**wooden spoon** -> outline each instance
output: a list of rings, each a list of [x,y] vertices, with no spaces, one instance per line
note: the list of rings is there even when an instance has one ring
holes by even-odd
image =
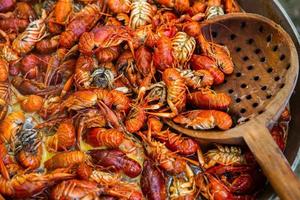
[[[300,183],[296,176],[292,171],[289,164],[270,134],[268,127],[275,123],[283,110],[287,104],[296,84],[298,73],[298,57],[296,49],[289,35],[276,23],[260,15],[245,13],[235,13],[216,17],[208,21],[202,29],[204,35],[209,40],[226,45],[230,50],[235,66],[235,70],[233,74],[226,78],[226,83],[216,88],[216,91],[221,91],[230,94],[234,102],[230,108],[230,112],[237,114],[245,121],[230,130],[224,131],[197,131],[184,128],[171,121],[166,121],[167,124],[178,131],[187,135],[209,142],[214,142],[232,144],[247,144],[279,197],[283,199],[296,200],[300,200]]]

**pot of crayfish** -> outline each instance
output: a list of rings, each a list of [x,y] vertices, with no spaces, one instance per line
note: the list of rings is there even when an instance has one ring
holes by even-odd
[[[299,35],[292,21],[285,10],[281,4],[278,0],[272,0],[268,1],[262,0],[257,0],[255,4],[251,1],[245,0],[237,0],[241,6],[246,12],[255,13],[265,16],[273,20],[277,23],[281,25],[289,34],[292,38],[296,46],[299,56],[300,54]],[[293,170],[295,170],[299,164],[299,158],[300,153],[299,149],[300,145],[300,135],[297,133],[300,128],[300,118],[298,117],[300,114],[300,108],[297,104],[300,100],[300,84],[298,80],[298,82],[295,91],[290,101],[291,115],[292,119],[289,127],[287,139],[287,144],[285,149],[284,154],[291,165]],[[259,197],[259,199],[274,199],[276,196],[273,191],[271,187],[267,187],[263,193]]]
[[[198,173],[199,169],[193,165],[185,165],[186,161],[192,162],[194,158],[178,159],[168,148],[188,156],[197,150],[198,144],[190,138],[186,139],[186,144],[193,148],[177,148],[176,143],[178,136],[170,131],[165,132],[168,137],[155,136],[163,142],[153,142],[141,132],[137,134],[143,141],[143,145],[135,137],[131,137],[122,133],[124,127],[119,124],[118,118],[125,119],[124,113],[135,116],[138,109],[134,107],[133,112],[129,112],[129,101],[126,95],[117,90],[108,93],[107,90],[97,89],[90,91],[79,91],[66,95],[74,82],[74,86],[82,89],[90,84],[109,88],[111,80],[115,72],[110,64],[103,66],[101,70],[96,70],[91,74],[92,80],[85,78],[81,68],[94,68],[94,59],[88,55],[93,54],[103,62],[108,60],[105,53],[94,52],[93,45],[83,43],[93,37],[94,32],[85,33],[79,38],[71,30],[75,23],[82,20],[82,12],[73,18],[67,31],[48,40],[39,42],[47,36],[43,24],[46,19],[50,31],[61,33],[60,27],[65,23],[65,14],[71,13],[70,5],[72,1],[61,0],[58,5],[64,5],[65,13],[61,12],[60,6],[54,7],[50,5],[52,1],[45,1],[45,7],[53,8],[57,14],[56,19],[49,19],[44,15],[44,11],[40,13],[41,19],[33,21],[27,32],[31,33],[33,28],[40,32],[35,40],[29,39],[30,48],[22,48],[20,35],[13,44],[13,49],[19,49],[18,54],[27,56],[20,63],[17,55],[10,54],[5,60],[18,60],[11,65],[10,73],[14,78],[11,82],[18,90],[22,91],[22,95],[12,89],[22,109],[27,112],[26,118],[17,105],[12,112],[5,110],[8,115],[0,127],[1,131],[6,130],[6,124],[12,124],[14,132],[20,131],[16,145],[16,157],[23,167],[33,171],[41,165],[52,173],[44,174],[39,173],[19,174],[16,165],[9,166],[9,170],[17,174],[17,178],[7,181],[10,175],[0,163],[3,175],[3,182],[7,183],[8,189],[0,187],[0,200],[2,194],[12,199],[33,196],[40,199],[47,199],[48,191],[40,194],[45,188],[48,183],[51,187],[51,198],[58,199],[69,191],[66,195],[81,194],[85,196],[103,194],[104,199],[143,199],[139,187],[144,188],[143,193],[152,197],[158,194],[163,199],[180,199],[177,193],[190,194],[191,199],[195,199],[195,182],[201,186],[206,182],[214,182],[217,189],[229,192],[227,188],[208,173],[194,178],[192,173]],[[281,25],[292,37],[300,55],[299,37],[291,21],[277,0],[268,1],[262,0],[252,1],[244,0],[237,1],[246,12],[252,12],[266,16]],[[297,132],[300,128],[300,121],[297,117],[300,112],[300,108],[296,106],[300,99],[299,91],[294,94],[290,103],[292,119],[289,130],[285,152],[287,158],[294,168],[298,163],[297,154],[299,154],[300,136]],[[113,61],[118,57],[118,65],[123,74],[123,65],[131,66],[129,53],[124,53],[119,57],[119,49],[115,45],[122,43],[117,40],[108,53]],[[101,11],[99,6],[92,4],[85,9],[73,8],[86,12],[97,13],[92,15],[92,19],[88,18],[86,28],[92,28],[100,18]],[[63,111],[67,107],[70,115],[63,115],[45,122],[35,119],[35,115],[28,114],[39,111],[39,116],[46,119],[50,112],[54,115]],[[156,165],[144,155],[145,149],[149,155],[160,161],[160,168],[167,171],[166,175],[184,172],[186,177],[176,176],[164,176]],[[64,88],[50,86],[62,83],[62,77],[55,75],[65,71],[67,77],[73,73],[74,64],[79,66],[74,76],[67,80]],[[29,53],[33,48],[31,44],[38,42],[35,49],[41,53],[56,51],[58,44],[64,48],[58,49],[54,56],[35,56]],[[44,81],[43,85],[48,86],[47,90],[38,83],[28,80],[36,77],[38,73],[36,69],[37,64],[42,69]],[[262,199],[271,199],[274,195],[274,191],[268,186],[257,198]],[[114,30],[109,26],[94,29],[95,33],[111,33],[113,38],[122,34],[113,35]],[[206,157],[214,156],[214,152],[228,151],[219,144],[206,154]],[[109,169],[109,173],[99,170],[92,174],[91,162],[103,169]],[[248,171],[247,169],[228,166],[220,170],[235,172],[231,169]],[[78,48],[84,54],[77,59],[78,49],[70,48],[79,40]],[[93,123],[100,127],[106,126],[107,122],[117,129],[110,129],[93,127]],[[81,181],[74,179],[74,170],[70,168],[71,164],[77,167],[76,172]],[[156,64],[164,61],[158,56],[165,51],[156,52]],[[164,144],[166,139],[175,139],[173,143],[166,148]],[[128,123],[124,125],[129,132],[136,132],[134,128]],[[110,3],[109,9],[118,13],[120,8],[116,7]],[[55,66],[63,61],[58,71],[44,65]],[[129,37],[127,29],[120,28],[120,32]],[[212,144],[202,146],[204,152],[211,148]],[[28,16],[29,20],[24,22],[26,26],[36,16]],[[112,113],[108,106],[114,107],[118,114]],[[92,148],[95,146],[108,146],[108,149]],[[132,68],[127,68],[126,73],[133,75]],[[231,150],[240,154],[239,148],[232,147]],[[18,63],[28,67],[24,67],[18,72]],[[147,50],[143,49],[138,53],[148,55]],[[151,70],[145,72],[141,69],[143,75],[148,74],[152,75]],[[6,149],[4,145],[0,146],[0,154]],[[124,181],[115,171],[124,174]],[[41,134],[45,135],[47,139],[41,142]],[[84,180],[90,178],[100,185]],[[100,115],[96,105],[106,115]],[[88,129],[88,134],[81,135],[84,129]],[[0,139],[14,138],[3,135]],[[88,4],[90,0],[77,0]],[[124,3],[125,11],[131,7]],[[171,34],[172,30],[166,30],[164,34]],[[39,96],[47,96],[47,100],[42,100]],[[6,4],[16,2],[13,0],[7,0]],[[109,140],[111,135],[115,136],[116,140]],[[6,18],[1,22],[8,26]],[[135,84],[135,78],[127,77]],[[62,90],[61,96],[57,96],[58,90]],[[203,193],[207,193],[207,187],[203,187]],[[7,51],[8,45],[4,44],[3,49]],[[162,37],[159,41],[163,43],[166,38]],[[167,194],[166,189],[167,185],[171,193]],[[20,20],[19,25],[22,29],[23,21]],[[15,76],[20,73],[26,78]],[[9,78],[0,76],[1,81]],[[9,18],[11,14],[0,16]],[[166,86],[158,84],[158,89]],[[54,155],[55,151],[65,151]],[[4,157],[5,162],[13,162]],[[117,15],[123,22],[122,15]],[[236,180],[243,180],[240,175]],[[66,94],[65,99],[61,105],[62,99]],[[106,194],[114,198],[106,198]],[[174,17],[171,13],[167,18]],[[295,90],[300,90],[300,84]],[[258,185],[255,180],[252,185]],[[92,107],[86,111],[85,107]],[[77,151],[78,147],[84,151]],[[175,157],[170,159],[166,155]],[[112,24],[116,21],[107,21]],[[84,105],[86,99],[90,100]],[[9,42],[8,35],[5,39]],[[29,156],[34,153],[35,157]],[[33,185],[35,181],[39,184]],[[7,67],[4,61],[3,66]],[[10,11],[10,6],[6,7]],[[149,41],[151,47],[151,37]]]

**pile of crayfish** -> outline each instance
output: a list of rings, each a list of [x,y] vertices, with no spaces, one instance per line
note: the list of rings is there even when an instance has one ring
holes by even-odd
[[[233,0],[56,0],[37,1],[33,0],[16,1],[12,0],[0,0],[0,199],[38,199],[71,200],[75,199],[136,200],[147,199],[151,200],[180,199],[191,200],[203,198],[219,200],[226,199],[254,199],[266,181],[251,152],[245,147],[215,144],[206,146],[198,144],[196,140],[182,135],[169,129],[163,122],[164,117],[188,128],[205,130],[212,129],[228,130],[233,126],[233,120],[227,112],[232,101],[228,94],[214,92],[213,87],[223,83],[225,76],[233,73],[234,67],[230,53],[225,46],[210,41],[201,33],[201,28],[207,19],[234,12],[241,12],[239,5]],[[278,124],[271,129],[271,134],[282,150],[284,149],[287,129],[290,118],[289,111],[285,110]]]

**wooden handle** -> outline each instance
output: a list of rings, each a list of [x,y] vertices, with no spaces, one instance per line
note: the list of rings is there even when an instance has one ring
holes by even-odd
[[[258,123],[253,123],[253,125],[244,132],[244,137],[245,141],[252,152],[263,171],[266,176],[271,184],[273,188],[281,199],[286,200],[300,200],[300,181],[291,169],[289,164],[285,157],[277,145],[274,141],[268,129],[262,124],[255,120]]]

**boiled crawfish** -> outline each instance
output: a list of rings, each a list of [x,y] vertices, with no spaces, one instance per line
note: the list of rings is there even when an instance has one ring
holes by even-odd
[[[73,4],[72,0],[58,0],[54,7],[54,9],[52,13],[50,13],[51,18],[50,18],[49,22],[57,24],[63,25],[67,22],[68,18],[72,11],[73,7],[72,2]]]
[[[91,175],[90,178],[92,180],[103,186],[103,194],[106,195],[120,199],[133,200],[141,200],[142,198],[142,193],[137,189],[137,185],[133,183],[129,183],[121,180],[120,174],[114,174],[101,171],[97,170],[94,170]]]
[[[59,45],[59,41],[60,37],[59,35],[55,36],[54,36],[50,38],[44,39],[36,43],[36,50],[41,53],[49,53],[53,52],[57,49]]]
[[[75,128],[71,119],[58,119],[60,120],[55,120],[46,122],[38,125],[36,128],[42,129],[41,128],[56,126],[54,125],[58,124],[58,126],[55,131],[54,135],[50,135],[46,140],[46,147],[48,151],[53,152],[61,151],[65,151],[69,149],[75,145],[76,139]]]
[[[98,187],[97,183],[90,181],[73,179],[71,180],[64,181],[56,185],[51,192],[51,199],[55,200],[72,199],[97,199],[97,198],[102,192],[102,188]]]
[[[13,50],[17,52],[19,54],[25,54],[32,50],[37,42],[44,38],[46,35],[46,28],[45,24],[46,12],[44,11],[41,18],[32,22],[28,25],[26,29],[23,33],[19,34],[17,38],[13,41],[12,46]]]
[[[119,171],[121,170],[128,176],[132,178],[136,177],[141,173],[142,169],[142,168],[138,162],[130,158],[124,153],[121,151],[116,149],[114,150],[107,150],[93,149],[88,152],[88,153],[92,158],[92,162],[96,165],[108,168],[115,171]]]
[[[204,130],[211,129],[217,127],[222,130],[226,130],[230,128],[231,127],[233,123],[231,117],[226,113],[221,111],[213,110],[192,110],[194,111],[189,111],[185,113],[183,113],[177,116],[173,119],[174,122],[185,125],[185,127],[192,127],[193,129],[197,129]]]
[[[76,61],[75,59],[71,59],[71,55],[77,51],[76,49],[72,49],[68,50],[63,48],[59,48],[56,52],[52,54],[47,65],[46,73],[45,74],[44,83],[46,86],[55,85],[61,83],[64,76],[67,80],[73,73]]]
[[[88,162],[89,158],[90,157],[83,152],[79,151],[68,151],[70,152],[65,152],[59,153],[55,155],[51,158],[47,160],[44,164],[45,168],[49,170],[53,170],[59,168],[63,168],[70,167],[83,162]]]
[[[191,59],[191,65],[192,69],[197,70],[204,69],[210,72],[211,74],[214,78],[214,84],[217,85],[218,85],[224,82],[225,77],[223,72],[222,71],[218,69],[216,62],[214,59],[208,56],[200,55],[196,55],[194,54]]]
[[[167,95],[167,91],[166,84],[162,81],[160,81],[160,82],[152,84],[147,87],[144,86],[140,87],[140,88],[138,92],[137,102],[140,102],[141,106],[146,109],[148,110],[151,109],[156,110],[160,108],[166,104]],[[148,94],[145,93],[149,92],[148,93]]]
[[[134,58],[136,63],[136,66],[139,72],[145,77],[151,73],[155,73],[153,69],[151,69],[155,66],[153,66],[152,57],[152,53],[149,48],[148,48],[143,45],[144,46],[140,46],[135,52]]]
[[[184,12],[188,10],[190,6],[190,5],[189,1],[185,0],[175,0],[169,1],[163,0],[159,0],[158,3],[164,6],[171,8],[173,8],[179,12]]]
[[[200,108],[209,109],[224,110],[228,109],[232,101],[231,97],[228,94],[220,92],[221,93],[219,93],[207,88],[208,89],[202,89],[198,91],[190,93],[188,96],[188,102],[195,106]]]
[[[206,198],[212,200],[226,200],[224,199],[233,200],[253,200],[254,198],[253,196],[247,195],[234,195],[234,194],[230,192],[229,188],[225,185],[218,179],[209,173],[199,173],[196,177],[196,184],[198,188],[199,188],[202,195]]]
[[[196,197],[196,187],[194,174],[190,166],[188,165],[186,165],[185,176],[183,177],[178,176],[174,176],[169,189],[170,193],[170,199],[174,200],[185,199],[183,200],[195,199]]]
[[[119,80],[134,91],[136,92],[138,89],[138,87],[148,86],[150,84],[155,72],[155,69],[152,64],[152,57],[150,52],[142,51],[144,52],[139,52],[135,55],[137,56],[134,60],[134,57],[130,51],[124,51],[120,56],[118,60],[117,61],[117,65],[116,67],[118,71],[120,79]],[[141,64],[148,62],[144,65],[146,66],[141,67]],[[149,71],[147,72],[149,73],[145,74],[145,70]],[[141,57],[139,56],[144,56],[143,55],[143,53],[145,57]],[[138,54],[138,53],[142,53],[142,54]]]
[[[75,176],[69,173],[63,171],[65,170],[56,170],[52,172],[47,174],[32,173],[26,174],[18,174],[13,177],[9,180],[5,180],[5,179],[1,177],[0,180],[0,193],[4,195],[5,196],[19,198],[28,198],[43,191],[45,188],[54,183],[57,181],[68,179],[69,179]]]
[[[124,135],[123,133],[119,131],[114,129],[96,128],[91,128],[86,134],[86,142],[91,145],[95,147],[105,146],[111,148],[118,148],[123,141],[124,139]]]
[[[96,68],[97,64],[97,62],[92,58],[90,56],[80,55],[76,62],[74,77],[74,81],[76,85],[78,88],[79,89],[89,88],[90,85],[92,80],[91,76],[91,72]]]
[[[155,141],[151,139],[151,130],[148,130],[148,134],[146,137],[143,133],[139,132],[138,131],[138,135],[141,137],[145,144],[145,148],[149,157],[153,159],[162,169],[173,174],[178,174],[184,171],[185,169],[186,161],[181,157],[172,152],[162,143]]]
[[[102,100],[105,105],[110,107],[113,106],[121,113],[126,113],[129,109],[130,103],[130,99],[125,95],[121,92],[114,90],[110,91],[104,89],[96,88],[94,89],[78,91],[69,96],[62,104],[60,107],[60,110],[67,108],[69,111],[72,110],[80,110],[85,108],[89,108],[94,106]]]
[[[175,36],[172,40],[172,45],[175,59],[177,60],[178,68],[183,69],[187,68],[186,67],[187,62],[189,61],[194,52],[196,45],[196,40],[192,37],[188,35],[184,32],[177,32]]]
[[[98,109],[90,109],[86,110],[83,110],[79,112],[77,117],[76,117],[77,131],[77,145],[80,149],[82,137],[85,129],[92,128],[98,128],[105,127],[107,123],[107,121],[102,113],[99,113]]]
[[[15,151],[16,157],[21,166],[27,169],[35,169],[39,167],[41,163],[43,150],[42,151],[41,141],[41,137],[36,129],[34,129],[34,124],[33,119],[29,117],[28,119],[27,117],[21,131],[17,135]]]
[[[212,149],[211,149],[207,152],[204,155],[205,163],[204,167],[207,168],[211,167],[217,164],[230,165],[241,164],[245,164],[246,162],[246,160],[244,154],[242,154],[242,151],[240,147],[232,146],[224,146],[217,144],[214,145],[218,148]]]
[[[214,81],[214,78],[208,70],[193,70],[188,69],[184,70],[178,70],[183,78],[185,79],[185,82],[187,86],[193,89],[200,89],[209,86],[213,85]]]
[[[158,132],[154,132],[152,133],[153,137],[164,143],[166,146],[167,147],[171,150],[178,153],[178,154],[188,156],[186,155],[191,155],[197,152],[197,151],[199,147],[196,141],[191,138],[184,137],[175,133],[174,133],[169,130],[165,130],[165,131]]]
[[[186,103],[186,87],[184,79],[182,78],[180,74],[176,69],[172,68],[168,69],[167,69],[163,72],[163,76],[162,78],[167,88],[167,102],[169,107],[171,111],[171,113],[148,113],[157,116],[163,117],[172,118],[179,114],[185,107]]]
[[[108,8],[114,13],[129,13],[130,11],[130,9],[132,4],[131,0],[108,0],[107,3]]]
[[[132,108],[127,117],[125,121],[125,126],[127,131],[131,133],[133,133],[140,130],[143,126],[146,119],[146,114],[144,108],[141,106],[136,106]]]
[[[25,55],[21,61],[21,63],[20,70],[24,76],[25,77],[29,79],[36,79],[40,73],[46,71],[47,64],[50,59],[50,56],[46,55],[30,54]]]
[[[169,38],[165,36],[161,36],[157,41],[154,48],[153,61],[155,67],[159,70],[163,71],[168,68],[177,66],[176,65],[176,62],[174,56],[172,42]]]
[[[131,200],[142,200],[143,198],[143,197],[142,193],[138,190],[137,189],[137,185],[135,184],[125,184],[121,182],[121,183],[118,184],[114,186],[110,187],[106,189],[105,190],[104,194],[120,199]]]
[[[50,96],[44,100],[42,107],[39,112],[39,115],[44,119],[46,119],[51,115],[56,112],[61,102],[62,101],[60,96]]]
[[[25,121],[25,117],[22,111],[17,111],[19,112],[13,112],[8,115],[0,124],[0,138],[2,142],[7,143],[5,142],[12,144],[13,146],[14,142],[12,142],[16,139],[16,135],[18,132],[18,131],[22,129],[22,125],[23,125]]]
[[[127,41],[131,50],[133,51],[132,42],[132,34],[128,27],[107,25],[108,26],[99,26],[95,27],[92,31],[83,33],[79,41],[79,49],[81,53],[88,55],[92,54],[95,50],[96,49],[106,48],[119,45],[120,44],[124,41]]]
[[[217,66],[224,74],[232,74],[234,69],[234,65],[231,58],[230,53],[227,47],[215,43],[207,42],[203,35],[202,34],[198,34],[200,35],[197,37],[198,42],[200,43],[201,47],[204,52],[204,54],[213,58],[214,59],[215,59]]]
[[[163,200],[167,198],[167,194],[165,180],[164,176],[160,169],[150,160],[145,160],[144,163],[144,170],[143,170],[140,183],[141,183],[141,187],[144,195],[150,200]]]
[[[65,30],[61,35],[59,43],[60,43],[60,46],[67,48],[71,48],[83,33],[87,31],[90,31],[91,29],[101,17],[101,12],[102,8],[99,5],[95,4],[88,4],[82,9],[77,13],[74,16],[67,25]]]
[[[195,1],[188,11],[188,12],[192,18],[195,16],[199,15],[200,13],[204,18],[204,14],[206,10],[207,6],[207,2],[203,1]],[[200,30],[199,32],[196,34],[199,34]]]
[[[19,76],[15,76],[11,82],[14,87],[23,95],[31,95],[33,94],[42,96],[49,95],[53,95],[58,94],[61,92],[62,88],[61,86],[49,86],[47,87],[43,84],[39,82],[33,80],[25,79]]]
[[[266,181],[260,169],[255,168],[248,165],[239,165],[235,166],[225,165],[219,165],[210,168],[206,170],[206,172],[214,175],[220,178],[223,183],[229,188],[230,192],[234,193],[235,194],[247,194],[252,193],[255,189],[260,188],[262,188]]]
[[[95,55],[99,63],[104,63],[111,62],[115,60],[119,57],[120,53],[120,49],[119,46],[114,46],[112,47],[105,48],[103,49],[99,49],[96,53],[95,51]]]
[[[134,0],[131,6],[131,12],[129,24],[131,28],[135,29],[139,27],[144,26],[147,24],[151,23],[152,19],[152,17],[154,14],[153,9],[149,3],[145,0]]]

